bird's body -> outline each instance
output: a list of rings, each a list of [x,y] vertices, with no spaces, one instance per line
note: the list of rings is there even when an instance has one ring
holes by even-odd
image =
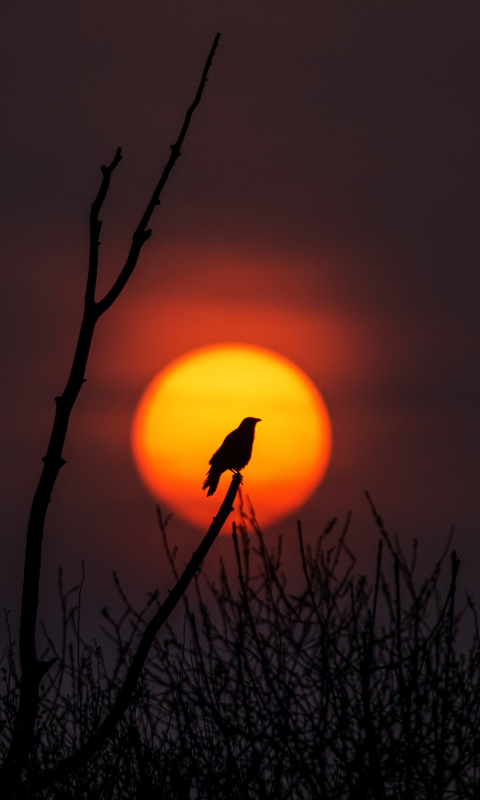
[[[227,435],[222,444],[209,461],[210,467],[203,485],[203,490],[208,489],[207,496],[213,495],[216,490],[221,474],[227,470],[238,472],[247,465],[251,457],[256,425],[260,418],[247,417],[240,423],[239,427]]]

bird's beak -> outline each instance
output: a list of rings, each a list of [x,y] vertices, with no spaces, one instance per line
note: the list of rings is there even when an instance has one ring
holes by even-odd
[[[263,421],[259,418],[255,418],[255,422],[258,423],[256,422]]]

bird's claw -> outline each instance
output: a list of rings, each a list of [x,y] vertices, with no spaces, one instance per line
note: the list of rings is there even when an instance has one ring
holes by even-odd
[[[229,472],[230,471],[235,475],[241,476],[240,477],[240,483],[243,484],[243,476],[240,470],[232,468],[229,468]]]

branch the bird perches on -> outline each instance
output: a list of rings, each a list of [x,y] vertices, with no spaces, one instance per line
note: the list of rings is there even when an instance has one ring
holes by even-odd
[[[212,524],[174,587],[158,611],[146,627],[136,651],[124,682],[112,707],[96,732],[78,751],[55,767],[46,771],[35,783],[35,788],[44,788],[85,764],[89,757],[108,737],[118,723],[129,704],[154,639],[183,596],[230,514],[234,510],[233,506],[242,478],[241,473],[234,473],[228,490],[217,515],[213,519]]]

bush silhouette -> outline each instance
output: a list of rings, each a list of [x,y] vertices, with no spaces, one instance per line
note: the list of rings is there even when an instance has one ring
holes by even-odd
[[[232,533],[239,574],[229,577],[223,567],[215,584],[202,573],[196,574],[194,594],[185,599],[183,632],[168,625],[154,642],[128,712],[99,751],[73,775],[31,795],[40,798],[285,798],[474,798],[478,789],[480,640],[473,603],[467,603],[476,625],[468,656],[459,655],[454,642],[462,611],[454,608],[459,560],[451,553],[451,582],[442,602],[438,586],[447,551],[419,588],[399,547],[393,545],[377,515],[381,531],[375,584],[369,588],[364,577],[354,577],[355,560],[344,541],[349,521],[335,543],[329,544],[337,527],[332,523],[318,539],[315,551],[304,545],[300,524],[298,530],[303,586],[294,595],[289,593],[281,562],[281,539],[270,553],[254,517],[243,516],[243,524]],[[131,606],[116,580],[125,610],[118,619],[103,615],[118,657],[109,671],[101,650],[80,639],[77,624],[78,589],[64,594],[64,637],[61,651],[51,643],[45,657],[58,657],[42,694],[35,750],[27,767],[32,787],[37,775],[75,750],[84,738],[92,735],[119,689],[151,610],[161,607],[161,599],[155,593],[139,611]],[[6,689],[1,703],[1,749],[7,749],[18,687],[14,653],[9,654],[4,671]],[[162,515],[158,516],[168,556],[175,572]]]

